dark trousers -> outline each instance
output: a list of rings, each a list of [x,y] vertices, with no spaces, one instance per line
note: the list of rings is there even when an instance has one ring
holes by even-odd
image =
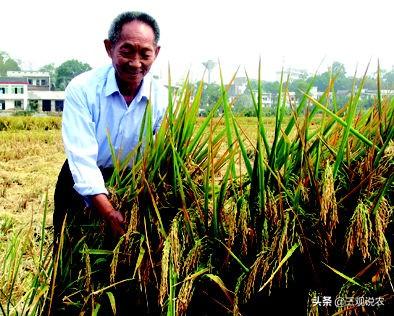
[[[88,298],[93,289],[93,281],[97,279],[99,283],[106,284],[110,259],[104,255],[101,261],[97,257],[93,259],[99,262],[90,262],[91,257],[87,253],[87,248],[102,249],[113,249],[114,242],[101,219],[92,209],[88,208],[84,199],[73,187],[74,183],[67,159],[61,168],[55,190],[53,219],[54,231],[54,248],[53,253],[54,269],[51,282],[50,299],[47,309],[51,315],[77,315],[83,310],[92,311],[89,305],[94,306]],[[104,178],[108,178],[113,173],[108,169],[102,170]]]
[[[74,181],[68,164],[68,160],[66,160],[63,165],[59,174],[55,189],[54,198],[54,211],[53,215],[54,235],[54,239],[58,240],[60,236],[62,226],[65,218],[68,213],[70,216],[74,217],[76,212],[81,212],[85,207],[85,202],[82,197],[73,187],[74,185]]]
[[[73,189],[74,183],[67,160],[66,160],[59,174],[54,196],[55,206],[53,217],[54,233],[54,249],[53,253],[54,265],[54,271],[52,275],[50,294],[47,310],[52,315],[78,315],[82,312],[86,315],[90,315],[94,309],[100,306],[98,315],[113,315],[113,306],[109,299],[107,292],[111,292],[116,299],[116,315],[159,315],[160,311],[153,309],[146,303],[145,294],[136,280],[125,282],[110,288],[108,291],[99,291],[110,285],[111,263],[113,257],[110,252],[106,254],[105,250],[113,251],[119,241],[113,238],[111,232],[100,217],[91,209],[87,207],[84,198]],[[133,270],[127,265],[119,263],[117,270],[117,281],[132,278]],[[112,175],[113,169],[107,168],[101,170],[105,182]],[[100,294],[92,295],[95,291]]]

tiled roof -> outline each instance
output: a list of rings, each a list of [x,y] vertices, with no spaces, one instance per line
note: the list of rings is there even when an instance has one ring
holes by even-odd
[[[0,83],[21,83],[28,84],[28,80],[26,78],[16,77],[0,77]]]

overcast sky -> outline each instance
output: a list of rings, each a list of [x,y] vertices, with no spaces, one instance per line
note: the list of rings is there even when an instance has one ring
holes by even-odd
[[[114,0],[110,1],[76,0],[59,1],[53,0],[11,0],[3,2],[0,8],[0,50],[8,52],[11,57],[22,60],[24,68],[35,69],[52,62],[57,66],[66,60],[74,58],[87,63],[94,67],[110,62],[105,52],[103,43],[112,19],[121,12],[128,10],[138,10],[147,12],[156,18],[161,28],[162,36],[160,42],[162,48],[153,71],[166,78],[169,63],[174,79],[181,79],[190,68],[193,78],[199,78],[202,74],[202,62],[209,59],[220,60],[226,80],[240,65],[240,75],[244,74],[245,67],[251,77],[256,77],[258,61],[261,55],[263,79],[274,80],[282,67],[323,72],[334,60],[344,63],[349,74],[353,74],[357,65],[360,73],[364,71],[367,64],[371,58],[371,69],[375,71],[378,57],[383,68],[390,69],[394,63],[394,16],[394,0],[302,0],[260,1],[242,0],[234,1],[196,0],[192,1],[178,0]],[[218,70],[216,66],[213,77],[217,78]]]

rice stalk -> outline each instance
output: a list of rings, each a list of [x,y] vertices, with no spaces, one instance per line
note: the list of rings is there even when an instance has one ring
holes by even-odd
[[[159,291],[159,302],[162,307],[163,307],[165,299],[168,294],[168,283],[169,277],[170,255],[171,250],[170,245],[170,240],[166,239],[164,243],[163,251],[162,255],[161,264],[161,279]]]
[[[320,217],[322,219],[323,223],[327,228],[328,235],[330,241],[331,240],[333,231],[339,222],[337,204],[335,193],[334,181],[333,170],[329,161],[327,161],[323,176],[322,187]]]
[[[356,208],[351,218],[349,226],[346,233],[346,252],[348,257],[352,256],[357,248],[359,249],[364,260],[370,257],[369,247],[372,236],[372,223],[370,217],[370,208],[371,206],[369,202],[360,200],[357,204]]]

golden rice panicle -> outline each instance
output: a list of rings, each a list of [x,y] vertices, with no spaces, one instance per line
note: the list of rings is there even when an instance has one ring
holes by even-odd
[[[349,257],[353,255],[355,249],[360,249],[363,259],[370,258],[369,248],[369,244],[371,240],[373,232],[372,231],[372,224],[370,218],[370,209],[371,203],[367,201],[365,202],[360,200],[351,218],[349,227],[346,233],[346,252]]]
[[[339,221],[338,216],[337,203],[335,193],[333,173],[333,170],[329,161],[327,161],[323,176],[322,187],[321,203],[320,218],[322,219],[323,223],[328,229],[328,235],[331,240],[332,233]]]
[[[266,189],[266,198],[265,213],[270,221],[274,224],[277,224],[282,216],[280,211],[279,210],[278,206],[278,202],[273,193],[270,189]]]
[[[241,251],[242,255],[247,255],[248,241],[248,231],[249,233],[248,224],[248,213],[246,208],[246,204],[243,203],[240,208],[239,215],[238,226],[238,230],[239,234],[241,237]]]
[[[376,212],[375,217],[375,239],[377,243],[378,248],[382,248],[385,238],[384,234],[390,222],[392,214],[393,214],[393,207],[389,205],[389,204],[388,200],[384,197],[383,196],[379,206],[379,207]]]
[[[197,240],[194,246],[190,251],[188,254],[183,266],[183,274],[187,275],[189,274],[197,268],[200,258],[203,252],[203,246],[201,240]]]
[[[174,268],[175,272],[179,275],[181,268],[181,259],[182,251],[179,238],[179,220],[177,215],[173,220],[169,236],[170,240],[171,255]]]
[[[127,232],[126,236],[129,236],[131,232],[133,232],[138,231],[139,221],[139,214],[140,216],[139,210],[138,203],[134,202],[132,205],[130,212],[129,211],[130,218],[128,223]]]
[[[118,265],[119,254],[120,250],[120,246],[122,245],[123,241],[123,237],[121,237],[119,241],[113,251],[113,256],[110,267],[111,272],[110,273],[110,282],[112,285],[115,281],[116,274]]]
[[[266,253],[261,253],[253,264],[244,284],[244,288],[243,291],[239,291],[243,296],[243,300],[240,301],[243,303],[250,299],[253,293],[254,294],[255,293],[255,289],[257,285],[256,279],[258,275],[262,275],[264,277],[267,273],[269,269],[270,261],[265,254]]]
[[[227,234],[226,246],[230,249],[232,248],[235,239],[238,231],[237,230],[237,220],[236,222],[237,215],[237,211],[236,206],[233,200],[231,200],[231,206],[228,207],[228,209],[222,211],[222,222]]]
[[[159,291],[159,302],[161,306],[163,306],[168,292],[168,281],[169,275],[170,255],[170,251],[171,251],[169,238],[167,238],[164,243],[162,258],[161,263],[161,279]]]
[[[179,293],[176,302],[176,315],[181,316],[186,314],[189,304],[190,304],[194,288],[194,286],[193,288],[194,278],[189,278],[188,280],[184,281],[179,291]]]
[[[92,291],[91,273],[92,275],[91,266],[89,252],[87,245],[85,244],[83,248],[84,252],[85,266],[86,270],[85,277],[86,275],[85,282],[85,290],[89,293],[91,289]]]
[[[385,234],[387,227],[390,222],[391,217],[393,213],[393,207],[390,206],[386,198],[383,197],[381,201],[378,209],[376,212],[374,220],[375,227],[374,232],[374,239],[376,243],[377,250],[380,255],[381,259],[381,273],[388,273],[391,268],[391,251],[388,244]]]

